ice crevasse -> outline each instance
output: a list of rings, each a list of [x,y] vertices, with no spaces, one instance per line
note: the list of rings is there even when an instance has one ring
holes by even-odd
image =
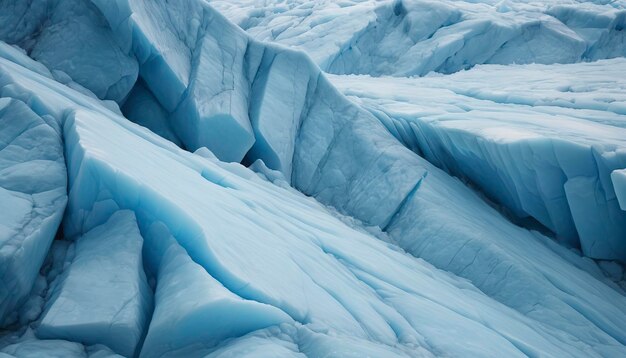
[[[50,135],[65,154],[54,156],[55,164],[67,163],[68,199],[62,234],[71,241],[61,272],[51,281],[41,316],[32,324],[33,335],[0,348],[6,354],[51,345],[80,356],[116,353],[127,356],[220,356],[267,353],[273,356],[429,356],[452,355],[493,356],[617,356],[626,354],[626,300],[621,289],[605,278],[596,265],[535,232],[514,225],[462,183],[416,154],[390,134],[378,117],[343,96],[305,54],[276,45],[267,45],[252,39],[204,2],[100,1],[82,2],[106,22],[107,40],[100,45],[137,65],[138,80],[125,87],[124,99],[110,98],[73,79],[60,84],[61,72],[47,72],[19,51],[0,51],[0,97],[36,123],[49,123]],[[94,285],[85,292],[83,285],[104,267],[107,281],[121,280],[120,285]],[[52,186],[62,193],[54,219],[59,220],[65,203],[65,176]],[[36,237],[44,255],[56,229],[52,224],[45,237]],[[619,169],[612,174],[616,197],[623,198]],[[262,176],[231,160],[262,168],[259,159],[269,168]],[[74,312],[94,311],[89,317],[58,314],[69,308]],[[26,263],[35,276],[44,257]],[[108,297],[97,311],[92,306],[99,297]],[[155,132],[128,121],[123,114]],[[91,347],[80,350],[72,342]],[[120,107],[103,99],[119,100]]]

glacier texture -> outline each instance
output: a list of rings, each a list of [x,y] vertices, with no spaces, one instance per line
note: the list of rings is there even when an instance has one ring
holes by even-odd
[[[623,110],[626,98],[618,91],[625,85],[618,74],[626,69],[623,58],[592,63],[555,66],[483,67],[445,77],[432,77],[391,81],[383,79],[335,76],[335,84],[375,113],[391,132],[409,148],[451,173],[466,178],[519,219],[533,218],[572,246],[581,248],[587,256],[603,259],[626,259],[626,213],[620,208],[611,175],[613,171],[626,168],[626,119]],[[508,84],[499,84],[496,80],[505,70],[509,79]]]
[[[66,190],[66,174],[60,129],[55,119],[49,116],[39,116],[22,101],[2,97],[0,101],[0,195],[0,273],[0,325],[4,326],[16,320],[15,310],[24,302],[29,294],[62,218],[67,199]]]
[[[0,40],[19,46],[28,52],[29,56],[47,66],[56,76],[61,77],[69,75],[73,81],[88,89],[100,98],[120,102],[125,98],[137,78],[138,68],[136,60],[126,54],[119,48],[105,19],[91,2],[82,0],[28,0],[20,1],[2,0],[0,4],[0,21],[3,25],[0,31]]]
[[[142,265],[142,250],[143,242],[133,213],[129,211],[118,211],[104,224],[91,230],[76,240],[75,246],[71,248],[74,256],[70,265],[52,288],[46,310],[43,314],[36,333],[39,338],[74,340],[90,344],[102,344],[125,356],[133,356],[142,337],[151,305],[152,294],[148,285]]]
[[[274,0],[270,1],[241,0],[233,1],[211,0],[212,4],[257,39],[276,42],[305,51],[326,71],[337,74],[360,74],[405,76],[424,75],[429,72],[452,73],[478,64],[567,63],[625,56],[626,35],[623,30],[626,23],[626,5],[623,1],[599,2],[576,1],[536,2],[520,0],[508,1],[461,1],[457,0],[431,1],[414,0],[324,1],[319,2]]]
[[[10,183],[24,185],[30,195],[44,187],[58,195],[44,213],[24,211],[23,217],[35,217],[36,246],[19,229],[16,243],[34,251],[7,272],[10,282],[29,274],[18,285],[22,298],[15,302],[0,296],[10,333],[0,336],[0,356],[106,357],[110,356],[173,357],[278,356],[283,357],[374,356],[378,357],[493,356],[613,357],[626,355],[626,297],[622,285],[624,190],[623,114],[620,77],[623,58],[568,66],[482,66],[453,75],[403,79],[326,75],[316,63],[330,70],[319,58],[266,40],[237,27],[210,5],[233,9],[217,2],[132,0],[41,0],[23,3],[3,2],[4,44],[0,45],[0,103],[16,111],[1,118],[25,118],[47,130],[36,137],[51,169],[26,171],[31,177]],[[620,6],[544,7],[520,2],[468,3],[385,2],[286,2],[286,14],[332,24],[340,9],[359,9],[336,31],[327,38],[354,35],[353,22],[365,21],[362,43],[378,41],[382,52],[399,36],[409,47],[397,46],[399,52],[415,54],[410,35],[426,14],[459,17],[430,36],[443,52],[404,68],[402,56],[381,61],[400,73],[367,67],[347,51],[336,63],[354,64],[359,73],[404,75],[436,70],[447,74],[488,61],[479,56],[497,53],[502,62],[543,62],[513,52],[520,42],[530,48],[573,44],[547,63],[619,56],[619,26]],[[1,151],[0,158],[36,166],[30,155]],[[372,31],[372,17],[385,15],[398,24]],[[603,19],[582,23],[579,11],[588,8]],[[497,50],[480,47],[495,33],[502,34]],[[577,80],[560,84],[558,70],[576,74]],[[271,30],[261,15],[245,20]],[[508,93],[494,78],[510,77]],[[22,222],[19,213],[7,217],[11,225]],[[442,55],[463,42],[456,56]],[[5,257],[22,259],[12,247]],[[93,40],[87,52],[81,35]],[[1,129],[0,136],[21,131]],[[101,71],[112,75],[96,80]]]

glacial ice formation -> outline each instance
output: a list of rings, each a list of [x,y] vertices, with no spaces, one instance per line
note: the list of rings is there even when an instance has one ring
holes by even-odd
[[[66,175],[60,129],[56,121],[50,116],[38,116],[24,102],[3,97],[0,101],[0,285],[0,327],[9,324],[16,320],[16,309],[25,301],[32,287],[62,218],[67,198],[66,191]]]
[[[155,263],[158,283],[156,294],[156,307],[141,354],[144,357],[155,357],[174,353],[182,354],[195,346],[214,347],[227,338],[238,337],[250,332],[284,323],[293,323],[292,319],[280,309],[252,300],[246,300],[235,294],[206,272],[203,267],[195,263],[169,234],[168,227],[156,224],[150,227],[148,236],[154,241],[149,243]]]
[[[29,337],[18,342],[10,344],[0,350],[0,357],[5,358],[39,358],[43,356],[54,358],[65,358],[69,357],[76,358],[121,358],[122,356],[115,354],[111,350],[104,346],[92,346],[86,347],[79,343],[60,340],[39,340],[33,337]]]
[[[626,71],[626,63],[622,58],[591,63],[556,66],[516,66],[482,67],[444,77],[429,77],[418,79],[379,79],[364,77],[333,77],[333,82],[377,115],[391,133],[407,146],[441,168],[469,180],[519,218],[532,217],[575,247],[580,246],[587,256],[604,259],[626,259],[626,213],[620,209],[611,177],[612,171],[626,168],[626,118],[623,111],[626,98],[620,91],[626,84],[620,74]],[[505,85],[496,81],[505,71],[509,80]]]
[[[188,149],[195,150],[203,146],[208,148],[224,161],[240,162],[255,141],[248,114],[248,84],[245,56],[248,45],[248,39],[243,32],[201,1],[170,2],[165,6],[157,2],[144,0],[93,0],[105,16],[119,41],[121,47],[137,58],[140,76],[162,106],[168,113],[176,134]]]
[[[36,335],[40,338],[73,340],[91,345],[102,344],[125,356],[134,356],[138,344],[142,338],[151,307],[152,294],[148,285],[142,265],[142,250],[143,242],[133,213],[129,211],[118,211],[105,223],[87,232],[77,240],[72,248],[74,256],[70,265],[51,287],[46,309],[37,328]]]
[[[180,151],[173,147],[161,147],[135,137],[132,132],[137,130],[111,121],[93,112],[79,111],[65,122],[65,135],[70,151],[71,187],[69,209],[71,222],[82,226],[66,226],[67,232],[80,231],[103,220],[110,213],[120,208],[135,210],[148,243],[172,234],[191,258],[206,270],[209,284],[211,276],[234,294],[263,304],[252,317],[261,317],[276,309],[274,322],[294,320],[298,339],[288,326],[279,330],[302,346],[307,342],[309,331],[354,339],[367,339],[381,344],[413,349],[428,342],[428,350],[473,351],[483,355],[482,347],[454,346],[449,339],[451,332],[437,333],[446,320],[451,320],[471,330],[479,337],[471,340],[501,341],[490,333],[494,329],[504,335],[523,333],[524,338],[510,338],[491,353],[510,350],[506,347],[511,339],[527,342],[526,350],[554,351],[555,356],[577,345],[578,338],[560,346],[561,334],[551,335],[560,330],[529,318],[521,319],[520,314],[480,293],[465,282],[450,278],[435,269],[372,238],[350,229],[333,218],[318,204],[260,181],[242,168],[232,172],[209,160]],[[615,339],[600,330],[591,334],[570,328],[561,320],[561,329],[592,344],[577,347],[583,351],[597,345],[617,353],[621,348]],[[451,312],[433,305],[433,297],[424,301],[423,295],[430,291],[457,290],[467,291],[462,302],[456,301]],[[483,316],[490,328],[484,332],[465,310],[487,309],[496,308]],[[599,324],[614,334],[619,334],[618,320],[603,314]],[[159,296],[158,283],[155,316],[150,326],[160,324],[159,304],[167,305],[168,299]],[[618,292],[599,283],[586,293],[598,289],[617,300],[623,300]],[[571,275],[587,277],[583,286],[596,281],[585,273],[570,266]],[[165,168],[178,175],[166,177],[152,174]],[[195,305],[198,310],[220,309],[221,305]],[[557,262],[562,261],[545,246],[543,252]],[[445,282],[452,279],[452,288],[444,288],[432,275]],[[416,313],[437,310],[439,314],[424,322],[429,316]],[[113,135],[114,143],[97,134],[104,131]],[[611,316],[624,316],[622,309],[615,306]],[[585,302],[590,296],[576,301],[591,309]],[[167,270],[168,261],[161,261],[162,269]],[[166,311],[172,316],[178,313],[172,308]],[[372,267],[368,262],[380,262],[380,266]],[[419,296],[411,287],[421,287]],[[513,356],[519,347],[509,351]],[[210,349],[209,343],[199,348]],[[186,265],[174,265],[182,270]],[[166,276],[161,283],[170,282]]]
[[[424,75],[431,71],[450,73],[469,68],[477,64],[568,63],[625,56],[626,5],[625,1],[597,2],[584,1],[568,2],[503,1],[415,0],[323,1],[315,2],[300,0],[295,1],[211,0],[213,5],[258,40],[273,41],[307,52],[326,71],[337,74],[406,75]]]
[[[547,6],[523,2],[394,1],[284,2],[285,11],[237,13],[223,2],[131,0],[30,0],[18,3],[0,1],[0,39],[0,120],[0,166],[0,195],[7,196],[0,234],[10,246],[0,241],[0,273],[14,295],[0,293],[0,317],[10,331],[0,334],[0,356],[138,357],[326,356],[496,356],[609,357],[626,355],[626,298],[621,265],[611,259],[624,260],[625,189],[624,132],[623,58],[571,65],[481,66],[454,74],[411,78],[325,75],[318,67],[373,74],[422,74],[428,71],[452,72],[485,62],[569,62],[619,56],[623,3]],[[548,50],[525,58],[511,49],[518,46],[544,49],[563,48],[556,60]],[[354,59],[359,46],[344,47],[349,41],[377,42],[379,47]],[[212,4],[239,18],[256,40],[222,16]],[[422,61],[402,62],[428,45],[438,49]],[[313,43],[329,43],[310,57],[285,45],[311,51]],[[597,263],[547,236],[552,233],[587,256],[604,260]],[[378,62],[376,55],[393,48],[399,56]],[[339,47],[341,60],[320,59]],[[431,38],[415,42],[411,36],[431,31]],[[282,45],[261,42],[263,32]],[[53,236],[57,239],[42,267]],[[387,16],[381,27],[373,19]]]
[[[117,45],[110,29],[104,18],[90,1],[78,0],[29,0],[17,1],[5,0],[0,2],[0,22],[3,26],[0,30],[0,40],[20,46],[28,52],[29,56],[45,65],[51,70],[64,72],[79,84],[88,89],[102,99],[108,99],[121,102],[129,92],[137,77],[138,72],[137,63],[132,57],[126,55]]]
[[[457,182],[454,187],[475,204],[468,211],[482,211],[505,227],[520,236],[518,254],[526,260],[542,253],[552,265],[542,269],[558,278],[559,285],[576,296],[560,296],[548,301],[548,312],[570,301],[588,317],[551,318],[550,326],[540,321],[546,310],[519,312],[497,302],[472,286],[369,236],[345,226],[312,200],[266,183],[237,164],[225,165],[181,150],[162,139],[128,122],[93,99],[38,75],[4,61],[1,68],[11,71],[14,82],[22,85],[20,95],[30,97],[40,111],[61,116],[71,108],[76,110],[63,121],[70,178],[70,201],[65,233],[70,236],[84,232],[105,222],[111,214],[121,209],[133,209],[147,242],[163,242],[164,233],[173,236],[195,262],[206,270],[208,282],[213,278],[234,294],[245,300],[255,301],[286,313],[294,322],[250,332],[250,340],[259,340],[285,348],[293,343],[313,356],[344,341],[346,348],[397,355],[421,349],[432,352],[473,352],[477,355],[539,351],[562,355],[591,354],[595,351],[617,352],[621,349],[618,325],[624,315],[621,294],[557,255],[540,238],[508,223]],[[555,294],[558,289],[540,276],[533,276],[532,285],[507,298],[537,307],[536,293]],[[237,349],[250,342],[237,340],[226,345],[186,347],[206,351]],[[445,328],[451,325],[464,327],[453,340]],[[416,156],[397,143],[394,150],[417,160]],[[494,343],[490,354],[483,345],[468,344],[486,340]],[[427,178],[446,175],[431,167]],[[566,324],[572,318],[584,326],[585,330]],[[375,118],[364,116],[372,126],[380,126]],[[157,256],[147,255],[151,263],[163,262]],[[157,282],[156,313],[160,302]],[[144,252],[159,252],[158,247],[153,251],[144,246]],[[610,297],[602,304],[597,304],[601,297]],[[516,285],[516,280],[498,282]],[[209,304],[206,309],[223,307]],[[506,267],[522,261],[510,261]],[[232,327],[241,334],[240,327]]]
[[[611,176],[616,195],[621,208],[626,211],[626,168],[621,170],[616,170],[612,172]]]

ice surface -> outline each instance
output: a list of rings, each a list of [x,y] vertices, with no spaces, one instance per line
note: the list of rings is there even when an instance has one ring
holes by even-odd
[[[612,181],[616,194],[618,200],[621,208],[626,211],[626,169],[621,170],[617,170],[613,171],[611,175]]]
[[[125,117],[134,122],[148,128],[162,137],[180,146],[183,144],[175,133],[169,120],[169,115],[159,103],[151,92],[146,87],[141,79],[135,85],[130,93],[121,110],[123,111]]]
[[[58,126],[52,117],[40,117],[32,111],[21,101],[2,98],[0,102],[0,181],[0,261],[0,325],[11,323],[17,318],[15,309],[24,302],[34,283],[38,272],[59,226],[66,203],[66,174],[61,137]]]
[[[561,66],[514,66],[482,67],[448,76],[417,79],[377,79],[365,77],[333,77],[333,82],[373,111],[395,136],[407,146],[438,166],[469,180],[519,218],[532,217],[574,246],[580,246],[587,256],[605,259],[626,259],[626,215],[619,207],[610,177],[612,170],[626,168],[626,118],[621,109],[626,101],[621,89],[626,86],[621,75],[626,69],[626,60],[617,59],[592,63]],[[506,72],[507,82],[499,80]]]
[[[146,243],[159,240],[155,233],[165,233],[174,237],[198,265],[235,295],[280,309],[298,323],[289,326],[298,333],[290,333],[290,327],[279,330],[303,346],[316,339],[309,347],[318,351],[340,337],[347,345],[352,339],[361,351],[374,348],[357,342],[365,339],[381,349],[389,351],[423,348],[429,351],[470,352],[481,356],[505,352],[514,356],[523,352],[555,350],[553,354],[576,354],[571,345],[582,351],[598,349],[619,352],[620,346],[616,341],[587,323],[584,330],[593,330],[594,339],[562,325],[568,333],[523,316],[475,290],[469,283],[452,278],[370,236],[354,231],[335,219],[316,203],[262,181],[250,172],[246,178],[222,168],[216,162],[182,152],[173,147],[164,148],[136,137],[128,124],[118,124],[90,111],[79,111],[65,122],[65,135],[70,158],[71,189],[67,233],[101,222],[109,210],[119,207],[136,210],[141,228],[149,234]],[[581,281],[594,285],[595,280],[582,271],[564,265],[558,269],[565,269]],[[597,289],[619,301],[620,294],[598,282]],[[455,339],[450,339],[457,333],[444,330],[452,322],[463,333]],[[486,340],[496,343],[485,351],[486,347],[467,344]],[[486,331],[471,312],[481,312],[479,321],[485,320],[490,328]],[[451,301],[434,298],[449,291]],[[570,334],[575,334],[591,344],[578,343]],[[221,305],[194,307],[208,310],[207,314]],[[523,348],[509,345],[511,340],[525,343]],[[156,320],[160,304],[157,280]],[[535,248],[546,254],[552,253],[538,244]],[[158,175],[165,168],[176,175]],[[109,133],[114,140],[102,138],[101,132]],[[621,316],[621,308],[614,306],[614,315]],[[613,320],[601,314],[604,320]]]
[[[203,267],[195,263],[168,233],[167,228],[159,232],[159,225],[150,228],[152,254],[155,260],[157,275],[156,307],[141,354],[144,357],[156,357],[175,354],[178,349],[189,349],[189,346],[212,347],[220,343],[227,338],[238,337],[253,331],[282,323],[294,322],[286,313],[272,306],[241,298],[230,291],[207,273]]]
[[[120,354],[128,357],[133,356],[143,334],[151,308],[152,295],[143,270],[142,259],[142,248],[143,240],[139,232],[133,212],[121,211],[112,215],[106,223],[94,228],[78,238],[73,249],[75,255],[70,265],[52,286],[46,309],[38,326],[36,333],[39,338],[52,339],[64,339],[80,342],[88,345],[103,344]]]
[[[135,59],[127,55],[118,47],[105,19],[89,0],[24,0],[17,3],[13,1],[0,1],[1,22],[4,28],[0,31],[0,40],[17,45],[27,50],[32,58],[42,63],[52,70],[59,70],[65,72],[76,82],[92,91],[100,98],[121,102],[131,89],[137,77],[138,69]]]
[[[21,342],[12,344],[5,347],[0,351],[0,358],[7,358],[11,357],[20,358],[39,358],[43,356],[51,358],[119,358],[123,357],[114,353],[105,347],[94,347],[86,349],[83,345],[79,343],[59,340],[42,340],[30,339]]]
[[[113,353],[108,347],[101,345],[85,346],[79,343],[61,340],[41,340],[35,337],[34,333],[30,327],[7,334],[4,334],[0,339],[0,357],[5,358],[13,357],[18,358],[38,358],[42,357],[61,358],[119,358],[123,356]]]
[[[450,73],[485,63],[505,64],[518,63],[569,63],[589,59],[595,60],[626,55],[624,28],[626,18],[626,4],[622,1],[601,2],[555,1],[547,2],[525,1],[414,1],[385,0],[353,1],[292,1],[278,0],[266,1],[244,0],[230,1],[214,0],[210,3],[242,27],[256,39],[276,42],[305,51],[326,71],[338,74],[405,75],[423,75],[431,71]]]
[[[198,265],[234,295],[282,310],[296,322],[249,333],[284,339],[317,353],[341,343],[364,350],[446,352],[481,355],[543,351],[559,355],[621,354],[623,348],[624,296],[577,267],[585,265],[577,258],[565,259],[561,249],[546,244],[546,238],[514,226],[460,183],[418,157],[389,135],[377,118],[346,100],[320,75],[307,91],[306,120],[300,124],[295,141],[292,180],[296,186],[371,225],[380,225],[409,252],[470,280],[488,295],[478,292],[471,284],[444,273],[364,233],[350,229],[313,201],[271,185],[236,164],[229,166],[184,151],[113,113],[98,101],[0,59],[5,94],[28,99],[36,110],[62,119],[70,112],[64,124],[72,194],[65,226],[66,235],[77,235],[105,222],[109,215],[121,208],[134,210],[144,233],[159,221]],[[496,342],[487,347],[469,342]],[[461,327],[453,333],[446,329],[450,326]],[[198,349],[213,351],[218,346]]]
[[[299,127],[301,117],[306,116],[305,109],[305,104],[309,87],[319,79],[319,70],[313,65],[309,59],[300,53],[269,48],[264,51],[259,67],[265,70],[259,70],[252,87],[253,96],[251,100],[250,119],[256,137],[256,141],[247,157],[254,159],[262,159],[266,165],[283,173],[286,178],[292,178],[292,160],[294,152],[295,140]]]
[[[448,77],[436,75],[420,79],[331,77],[354,101],[345,98],[306,55],[282,46],[254,41],[203,1],[84,0],[67,10],[84,26],[103,25],[106,42],[96,41],[90,55],[112,51],[137,64],[139,81],[132,80],[118,106],[76,84],[74,76],[88,70],[85,62],[70,71],[48,71],[14,47],[0,46],[0,96],[12,98],[55,129],[62,127],[69,181],[69,201],[62,233],[75,241],[76,256],[64,270],[55,266],[48,277],[58,275],[40,321],[33,324],[40,335],[63,333],[65,341],[25,339],[9,344],[0,339],[0,349],[75,351],[81,357],[92,353],[81,344],[103,343],[123,355],[158,356],[401,356],[626,356],[626,299],[621,288],[604,275],[624,276],[611,262],[593,263],[539,233],[515,225],[467,186],[418,155],[476,184],[462,162],[506,176],[490,178],[519,209],[491,193],[521,217],[532,217],[593,256],[608,258],[619,241],[624,127],[619,60],[564,67],[498,67],[482,67]],[[622,2],[569,8],[522,2],[307,2],[283,2],[285,16],[255,11],[239,15],[250,32],[272,28],[272,36],[298,39],[297,32],[318,40],[321,52],[338,49],[341,60],[331,61],[337,72],[402,73],[451,72],[483,62],[567,62],[618,55]],[[53,10],[71,4],[42,1],[3,6],[22,20],[4,19],[9,26],[0,33],[32,54],[50,25],[58,23]],[[124,284],[83,284],[97,271],[99,277],[122,276]],[[87,314],[79,313],[94,303],[92,290],[114,296]],[[154,309],[149,324],[149,290],[142,275],[144,265],[155,292]],[[56,315],[63,302],[77,301],[71,313]],[[38,314],[35,305],[27,304],[26,322]],[[76,23],[52,28],[61,35]],[[425,48],[425,62],[413,60]],[[563,74],[579,78],[563,84]],[[124,311],[124,325],[113,324]],[[365,48],[363,43],[375,41],[377,48]],[[78,45],[68,42],[69,55]],[[563,207],[571,208],[568,223]],[[242,161],[258,173],[234,162]],[[601,233],[591,238],[584,231]]]
[[[249,85],[244,68],[244,55],[247,48],[248,38],[243,32],[201,1],[174,2],[165,4],[142,0],[125,0],[109,1],[93,0],[105,16],[116,35],[120,44],[136,57],[139,63],[141,77],[164,109],[171,114],[169,118],[177,135],[188,149],[195,150],[203,146],[208,148],[224,161],[241,161],[254,142],[254,137],[248,116],[247,103]]]
[[[53,78],[53,74],[49,71],[47,67],[40,63],[28,57],[24,50],[14,45],[10,45],[4,42],[0,42],[0,57],[4,58],[15,63],[27,68],[32,71],[46,77]]]

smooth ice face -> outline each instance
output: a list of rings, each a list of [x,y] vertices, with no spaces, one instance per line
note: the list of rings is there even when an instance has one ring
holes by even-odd
[[[295,144],[295,139],[299,129],[301,117],[306,116],[305,105],[309,88],[319,80],[319,71],[308,58],[297,52],[266,49],[262,54],[257,75],[253,83],[251,92],[250,117],[251,123],[255,133],[256,141],[248,154],[248,158],[255,159],[261,159],[273,169],[282,172],[286,179],[292,177],[292,161]]]
[[[214,0],[210,3],[244,29],[256,40],[272,41],[307,52],[326,71],[337,74],[359,74],[404,76],[411,75],[424,75],[431,71],[450,73],[469,68],[477,64],[567,63],[625,56],[626,50],[623,45],[626,36],[622,30],[626,22],[626,2],[616,1],[604,5],[587,2],[572,4],[566,1],[547,2],[509,1],[401,1],[397,0],[343,1],[264,1],[246,0],[228,1]]]
[[[365,77],[332,77],[335,84],[378,116],[392,134],[410,148],[441,168],[469,180],[519,218],[533,218],[573,246],[582,248],[585,255],[602,259],[626,259],[626,214],[620,209],[610,172],[626,167],[626,113],[623,109],[626,99],[618,90],[625,85],[620,74],[626,70],[626,60],[616,59],[594,63],[559,66],[512,66],[482,67],[449,76],[418,79],[376,79]]]
[[[21,101],[3,98],[0,102],[0,162],[0,240],[0,325],[11,323],[16,319],[16,310],[29,293],[60,223],[66,203],[66,174],[61,137],[57,123],[49,116],[40,117]]]
[[[74,256],[69,265],[52,285],[46,309],[38,326],[36,333],[39,338],[50,339],[65,339],[84,343],[89,345],[104,344],[118,353],[128,357],[133,356],[142,337],[151,308],[152,294],[146,280],[142,263],[142,239],[133,213],[129,211],[121,211],[112,215],[107,222],[87,232],[77,239],[73,247]]]

